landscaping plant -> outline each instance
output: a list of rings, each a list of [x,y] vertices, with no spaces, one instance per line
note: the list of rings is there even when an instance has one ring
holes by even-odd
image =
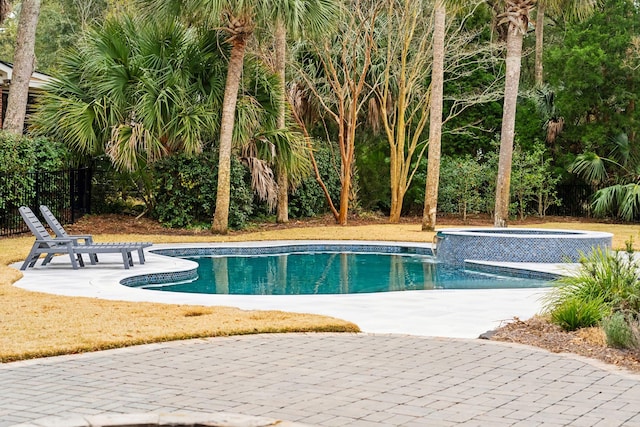
[[[580,261],[580,268],[576,274],[557,279],[557,287],[547,296],[546,309],[554,322],[567,331],[594,325],[604,319],[605,332],[611,332],[611,342],[617,344],[625,333],[620,325],[621,321],[625,320],[629,328],[638,321],[640,310],[640,280],[637,275],[640,270],[640,262],[634,255],[631,242],[628,242],[626,251],[616,252],[596,248],[590,254],[582,255]],[[622,341],[631,343],[632,339],[622,338]]]
[[[606,336],[607,345],[612,347],[625,349],[632,348],[637,348],[640,340],[640,335],[639,324],[636,316],[631,313],[616,312],[602,321],[602,327]]]

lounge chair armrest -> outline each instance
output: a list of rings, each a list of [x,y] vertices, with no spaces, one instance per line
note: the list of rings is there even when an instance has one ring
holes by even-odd
[[[74,244],[78,244],[78,240],[84,240],[84,243],[89,245],[94,243],[92,235],[70,235],[66,236],[66,237],[73,240]]]
[[[71,239],[92,239],[92,235],[68,235],[67,237]]]
[[[38,243],[58,243],[63,244],[74,243],[74,239],[60,238],[56,238],[54,239],[47,240],[43,239],[36,239],[35,242]]]

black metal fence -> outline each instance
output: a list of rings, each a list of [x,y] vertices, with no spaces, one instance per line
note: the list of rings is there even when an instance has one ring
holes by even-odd
[[[560,185],[556,188],[558,197],[561,201],[561,205],[557,206],[550,206],[546,213],[546,215],[580,217],[592,217],[591,204],[591,198],[594,193],[593,188],[587,185],[571,184],[566,185]]]
[[[91,188],[92,172],[91,168],[81,168],[54,172],[46,172],[42,171],[23,174],[0,174],[0,236],[5,236],[27,232],[28,228],[17,211],[20,206],[29,206],[35,213],[39,215],[39,205],[47,205],[63,224],[72,223],[78,218],[91,211]]]

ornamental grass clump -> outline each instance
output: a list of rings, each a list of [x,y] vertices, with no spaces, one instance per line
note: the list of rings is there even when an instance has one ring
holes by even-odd
[[[618,312],[629,313],[627,317],[637,319],[640,312],[640,263],[634,256],[631,243],[629,243],[625,252],[616,252],[595,248],[589,255],[582,254],[580,260],[580,268],[575,275],[562,277],[556,281],[556,286],[548,296],[545,303],[545,309],[550,314],[552,321],[567,330],[573,330],[594,325]]]
[[[551,318],[552,322],[558,325],[563,329],[567,331],[573,331],[581,328],[595,326],[602,320],[603,313],[608,310],[602,299],[598,298],[587,301],[577,298],[569,298],[554,308],[551,314]]]

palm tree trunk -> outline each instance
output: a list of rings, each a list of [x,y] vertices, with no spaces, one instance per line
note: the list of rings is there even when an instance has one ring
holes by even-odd
[[[277,120],[277,125],[280,130],[286,127],[285,113],[285,94],[286,80],[285,76],[286,66],[286,30],[283,22],[280,18],[276,23],[275,38],[275,66],[281,85],[282,89],[280,109]],[[277,173],[278,193],[277,210],[276,221],[279,223],[288,223],[288,180],[285,168],[280,166]]]
[[[535,82],[536,86],[541,87],[543,84],[543,35],[544,27],[545,5],[545,1],[539,1],[536,10],[536,20],[535,35],[536,39],[535,48]]]
[[[510,185],[513,145],[515,133],[515,122],[521,63],[523,35],[516,25],[510,24],[508,29],[507,42],[505,87],[500,149],[496,191],[494,226],[499,227],[507,227],[510,197]]]
[[[228,233],[228,226],[230,199],[231,154],[236,105],[237,101],[239,86],[242,74],[246,41],[245,37],[238,37],[233,42],[229,63],[222,109],[219,154],[218,177],[215,212],[212,224],[212,232],[223,234]]]
[[[433,55],[430,112],[430,129],[428,153],[428,161],[424,208],[422,222],[422,231],[434,231],[436,224],[438,191],[440,167],[443,99],[443,75],[446,8],[441,0],[437,4],[435,10],[433,45]]]
[[[27,105],[28,101],[29,83],[33,72],[35,57],[35,45],[36,29],[40,10],[41,0],[23,0],[20,14],[14,59],[12,79],[10,87],[5,120],[4,125],[4,129],[12,133],[21,135],[23,132]]]

